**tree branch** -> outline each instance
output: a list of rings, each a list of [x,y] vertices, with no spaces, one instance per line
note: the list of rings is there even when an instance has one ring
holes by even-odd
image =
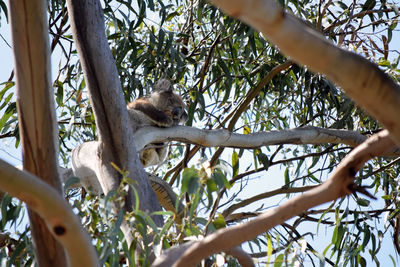
[[[196,242],[190,240],[189,242],[182,244],[178,246],[175,246],[169,249],[163,254],[155,260],[151,267],[171,267],[179,256],[188,248]],[[227,254],[232,256],[237,259],[241,266],[246,267],[251,267],[255,266],[253,261],[251,257],[244,251],[240,247],[236,247],[229,250],[223,251]]]
[[[356,146],[366,140],[366,137],[357,132],[353,131],[320,128],[311,126],[279,131],[262,132],[251,134],[240,134],[232,133],[226,130],[203,130],[192,127],[184,126],[177,126],[169,128],[148,127],[140,128],[134,135],[136,142],[136,150],[139,151],[144,148],[147,144],[165,141],[180,141],[186,143],[190,143],[205,147],[214,147],[212,146],[225,147],[256,148],[263,146],[286,144],[325,144],[329,143],[338,144],[347,144],[352,146]],[[98,178],[100,174],[97,167],[98,162],[94,156],[97,152],[98,142],[92,141],[82,144],[73,150],[71,160],[74,175],[81,178],[81,183],[87,188],[92,187],[92,191],[99,194],[104,192],[99,183]],[[396,155],[400,154],[399,149],[395,148],[389,151],[386,155]],[[69,178],[69,172],[64,172],[66,173],[63,178],[64,182]]]
[[[70,266],[100,266],[97,254],[91,242],[92,242],[88,234],[81,225],[80,220],[73,212],[68,202],[53,188],[32,174],[24,171],[21,171],[0,159],[0,187],[2,191],[5,191],[14,196],[27,203],[28,207],[37,212],[46,223],[47,228],[57,240],[65,249]],[[43,244],[45,248],[49,244]]]
[[[67,0],[67,6],[73,35],[83,69],[86,83],[89,90],[99,136],[99,140],[93,154],[98,162],[94,167],[104,193],[117,189],[120,183],[121,175],[110,165],[111,161],[121,169],[129,172],[129,177],[141,188],[137,191],[140,201],[140,209],[149,212],[159,211],[161,208],[144,170],[140,162],[135,148],[133,135],[123,95],[116,65],[109,48],[104,26],[104,16],[100,2],[96,0],[81,1],[77,0]],[[133,191],[130,187],[125,203],[125,208],[129,210],[134,206],[135,199]],[[124,223],[122,227],[128,243],[132,241],[133,236],[129,233],[129,227]],[[163,225],[163,218],[158,215],[153,218],[157,225]]]
[[[390,131],[395,139],[400,144],[400,97],[400,86],[374,64],[361,56],[349,51],[341,49],[335,46],[316,31],[291,14],[285,12],[279,4],[272,0],[210,0],[228,14],[241,20],[266,35],[268,39],[279,47],[281,51],[294,60],[316,71],[324,74],[331,80],[339,85],[358,104],[364,108]]]
[[[38,176],[49,185],[61,196],[62,188],[58,168],[58,131],[56,125],[54,101],[54,94],[51,82],[51,72],[48,27],[46,19],[47,1],[41,0],[34,0],[30,1],[10,1],[10,17],[15,64],[17,92],[18,119],[21,136],[23,163],[24,169]],[[41,266],[67,266],[64,250],[46,228],[46,224],[39,215],[29,209],[28,210],[37,264]]]
[[[177,126],[169,128],[143,127],[135,133],[136,149],[141,150],[146,144],[168,140],[171,141],[179,141],[185,143],[190,143],[205,147],[225,147],[248,148],[255,148],[263,146],[286,144],[325,144],[329,143],[340,144],[346,144],[354,147],[366,140],[366,137],[357,132],[353,131],[332,129],[327,129],[310,126],[278,131],[261,132],[250,134],[239,134],[230,132],[230,131],[221,129],[217,130],[201,130],[196,128],[184,126]]]
[[[284,187],[274,190],[259,194],[255,196],[248,198],[230,206],[222,212],[223,216],[228,219],[228,216],[234,211],[240,208],[244,207],[262,199],[268,198],[279,194],[284,194],[295,193],[304,192],[316,187],[317,186],[303,186],[305,187],[288,188]]]
[[[249,106],[251,102],[255,97],[259,95],[260,91],[278,74],[282,71],[292,66],[294,62],[288,61],[284,63],[279,65],[272,68],[270,72],[257,84],[257,86],[248,91],[245,98],[224,120],[220,125],[224,125],[227,120],[232,117],[233,118],[229,121],[228,128],[229,131],[233,131],[235,124],[242,114]],[[214,154],[210,162],[211,166],[214,166],[217,160],[223,152],[223,148],[219,148]]]
[[[239,264],[243,267],[254,267],[255,265],[252,258],[251,258],[249,254],[247,254],[244,250],[239,247],[236,247],[224,253],[230,255],[238,260]]]
[[[258,235],[294,216],[310,208],[336,199],[347,195],[355,191],[364,191],[363,188],[357,187],[353,184],[354,177],[356,173],[366,161],[372,158],[383,154],[395,145],[390,136],[388,131],[384,130],[368,139],[368,140],[356,148],[344,158],[332,175],[326,182],[300,196],[295,197],[289,200],[285,203],[274,209],[266,212],[249,222],[237,225],[227,229],[222,229],[206,237],[202,240],[196,242],[188,248],[179,260],[173,265],[174,267],[193,266],[203,258],[211,254],[238,246],[244,241],[253,239]]]

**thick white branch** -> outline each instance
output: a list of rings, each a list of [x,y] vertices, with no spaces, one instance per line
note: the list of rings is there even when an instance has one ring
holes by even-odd
[[[264,146],[286,144],[346,144],[354,147],[366,140],[366,137],[357,132],[353,131],[331,129],[327,129],[309,126],[305,127],[279,131],[262,132],[250,134],[242,134],[232,133],[227,130],[204,130],[186,126],[177,126],[169,128],[161,128],[148,126],[140,129],[134,135],[136,150],[139,151],[144,148],[147,144],[164,141],[180,141],[184,143],[190,143],[205,147],[226,147],[249,148],[258,148]],[[99,142],[95,141],[91,141],[82,144],[73,150],[72,155],[72,166],[74,171],[74,175],[81,179],[86,188],[92,186],[92,191],[99,193],[103,193],[99,183],[95,177],[99,177],[98,170],[97,147]]]
[[[249,134],[244,134],[232,133],[227,130],[204,130],[186,126],[177,126],[169,128],[143,127],[135,133],[136,147],[139,152],[144,146],[150,143],[158,142],[167,140],[172,141],[180,141],[184,143],[190,143],[206,147],[226,147],[249,148],[257,148],[263,146],[286,144],[326,144],[330,143],[337,144],[346,144],[354,147],[366,140],[366,137],[357,132],[345,130],[327,129],[310,126],[279,131],[261,132]]]
[[[19,130],[21,142],[24,169],[34,174],[57,190],[62,196],[62,188],[58,170],[58,130],[56,124],[56,114],[54,106],[54,94],[51,77],[50,51],[47,18],[47,12],[48,0],[14,1],[10,0],[9,8],[15,66]],[[48,231],[41,217],[28,209],[31,232],[35,250],[35,259],[38,266],[50,266],[67,267],[67,262],[64,250]]]
[[[165,251],[152,263],[151,267],[171,267],[182,254],[191,246],[195,244],[195,241],[191,241],[172,247]],[[240,247],[236,247],[225,251],[225,253],[232,256],[237,259],[242,267],[255,267],[254,263],[251,257],[244,251]]]
[[[78,217],[73,212],[70,205],[65,200],[56,190],[32,174],[19,170],[0,159],[0,189],[18,198],[23,201],[32,209],[40,215],[46,223],[48,229],[53,235],[63,246],[67,254],[67,258],[70,266],[100,266],[97,254],[91,242],[89,235],[83,228]]]
[[[354,147],[366,140],[367,138],[359,133],[354,131],[318,128],[310,126],[280,131],[261,132],[252,134],[242,134],[232,133],[226,130],[203,130],[192,127],[184,126],[177,126],[169,128],[161,128],[148,126],[142,128],[135,133],[134,137],[137,151],[143,149],[147,144],[164,141],[179,141],[185,143],[190,143],[205,147],[225,147],[248,148],[258,148],[264,146],[286,144],[345,144]],[[82,144],[73,150],[71,159],[74,175],[81,179],[81,184],[92,192],[98,194],[103,194],[101,183],[97,177],[101,177],[99,173],[97,152],[98,146],[98,141],[90,141]],[[66,173],[63,178],[64,182],[69,178],[70,173]],[[399,150],[392,150],[392,154],[399,154]]]

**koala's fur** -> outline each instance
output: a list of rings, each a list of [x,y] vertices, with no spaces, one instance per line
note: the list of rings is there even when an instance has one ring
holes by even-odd
[[[160,79],[155,86],[155,91],[151,94],[133,101],[127,105],[129,115],[134,134],[140,127],[148,126],[169,127],[184,123],[188,120],[188,115],[185,110],[185,105],[180,96],[174,92],[171,83],[165,79]],[[147,145],[140,153],[140,159],[144,167],[161,164],[164,161],[167,155],[168,151],[167,143],[156,143]]]

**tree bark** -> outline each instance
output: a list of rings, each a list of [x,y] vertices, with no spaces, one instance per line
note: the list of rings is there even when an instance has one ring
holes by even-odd
[[[118,74],[105,34],[104,17],[101,5],[98,0],[81,1],[77,0],[67,0],[68,9],[72,32],[84,72],[85,81],[90,94],[91,103],[93,107],[99,140],[96,152],[98,161],[96,173],[105,194],[119,187],[121,176],[112,166],[111,161],[121,169],[129,172],[129,176],[135,183],[137,187],[140,201],[140,209],[149,213],[162,210],[148,180],[145,172],[139,160],[134,144],[134,139]],[[134,206],[135,198],[131,188],[125,201],[125,207],[129,210]],[[161,227],[163,221],[161,216],[154,216],[154,222]],[[126,231],[127,227],[123,227],[128,242],[133,239]]]
[[[160,267],[168,266],[181,267],[195,266],[202,259],[212,254],[217,252],[231,249],[246,241],[254,238],[258,235],[300,213],[310,208],[336,199],[358,191],[362,193],[366,193],[361,187],[357,187],[353,182],[357,171],[362,167],[365,162],[372,158],[383,154],[396,144],[389,136],[389,132],[385,130],[370,138],[362,144],[350,152],[342,161],[327,181],[305,193],[303,195],[297,196],[287,201],[278,207],[263,213],[255,219],[248,222],[219,230],[199,241],[195,242],[187,248],[179,252],[183,252],[181,258],[167,264],[157,262]],[[170,259],[168,250],[162,258]],[[172,256],[172,260],[177,258]]]
[[[246,148],[258,148],[264,146],[286,144],[345,144],[354,147],[365,141],[367,137],[355,131],[334,129],[328,129],[310,126],[288,129],[277,131],[260,132],[248,134],[233,133],[224,129],[212,130],[202,129],[186,126],[176,126],[168,128],[160,128],[147,126],[140,129],[135,133],[136,149],[139,151],[144,148],[147,144],[165,141],[177,141],[194,144],[205,147],[223,147]]]
[[[240,134],[221,129],[217,130],[208,130],[185,126],[176,126],[168,128],[162,128],[147,126],[138,130],[134,136],[136,140],[136,150],[139,151],[144,148],[147,144],[159,142],[172,141],[180,141],[184,143],[189,143],[204,147],[212,147],[257,148],[264,146],[287,144],[318,145],[316,144],[344,144],[355,147],[367,140],[367,137],[355,131],[332,129],[327,129],[310,126],[278,131],[262,132],[251,134]],[[98,178],[101,174],[98,171],[98,161],[96,154],[99,142],[95,141],[91,141],[82,144],[73,150],[71,157],[72,169],[63,169],[62,181],[66,182],[73,174],[81,179],[81,183],[72,186],[83,186],[93,193],[98,194],[104,193]],[[394,147],[383,156],[396,156],[400,155],[400,147]]]
[[[59,192],[45,182],[30,173],[19,170],[4,161],[0,160],[0,188],[23,201],[43,218],[46,223],[46,227],[63,246],[65,249],[68,260],[69,266],[86,267],[99,266],[98,256],[92,244],[92,241],[86,230],[82,227],[79,216],[75,215],[70,205]],[[43,248],[50,249],[47,244],[42,244]]]
[[[17,101],[19,124],[23,156],[23,163],[24,169],[38,176],[51,186],[61,195],[62,189],[58,171],[58,134],[56,126],[54,102],[50,74],[50,55],[47,20],[46,19],[47,1],[40,0],[9,1],[13,46],[14,52],[17,92],[18,96]],[[36,259],[39,266],[67,266],[67,262],[63,247],[57,242],[49,231],[44,221],[36,213],[29,209],[29,217],[31,225],[33,241],[36,253]]]
[[[368,195],[362,188],[356,186],[353,182],[355,174],[365,161],[372,157],[384,154],[396,145],[390,138],[391,137],[400,145],[400,87],[377,66],[366,59],[354,53],[338,48],[314,30],[310,28],[295,17],[285,12],[279,4],[272,0],[212,0],[210,1],[228,14],[245,22],[267,36],[269,40],[279,46],[282,52],[296,61],[307,66],[313,70],[324,74],[344,89],[349,96],[376,118],[388,129],[372,137],[356,148],[343,160],[328,181],[300,196],[293,198],[271,211],[264,213],[248,223],[239,224],[227,229],[221,229],[189,247],[177,262],[173,266],[193,266],[201,259],[213,253],[231,248],[262,233],[274,226],[309,208],[344,196],[352,192],[359,191]],[[158,266],[171,266],[171,262],[166,265]],[[166,254],[165,258],[169,258]]]

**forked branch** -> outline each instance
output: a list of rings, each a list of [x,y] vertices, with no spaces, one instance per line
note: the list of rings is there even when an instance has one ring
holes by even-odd
[[[357,171],[360,169],[365,162],[372,158],[383,154],[395,145],[394,141],[391,139],[388,131],[384,130],[370,138],[347,155],[339,165],[328,180],[319,186],[307,192],[300,196],[294,197],[278,207],[262,214],[252,221],[242,224],[234,226],[228,229],[222,229],[206,237],[202,240],[195,243],[188,248],[183,255],[173,266],[175,267],[194,266],[202,259],[214,253],[231,249],[248,240],[252,239],[271,228],[282,223],[288,219],[310,208],[345,196],[353,192],[357,192],[366,193],[364,189],[356,186],[353,182]]]

